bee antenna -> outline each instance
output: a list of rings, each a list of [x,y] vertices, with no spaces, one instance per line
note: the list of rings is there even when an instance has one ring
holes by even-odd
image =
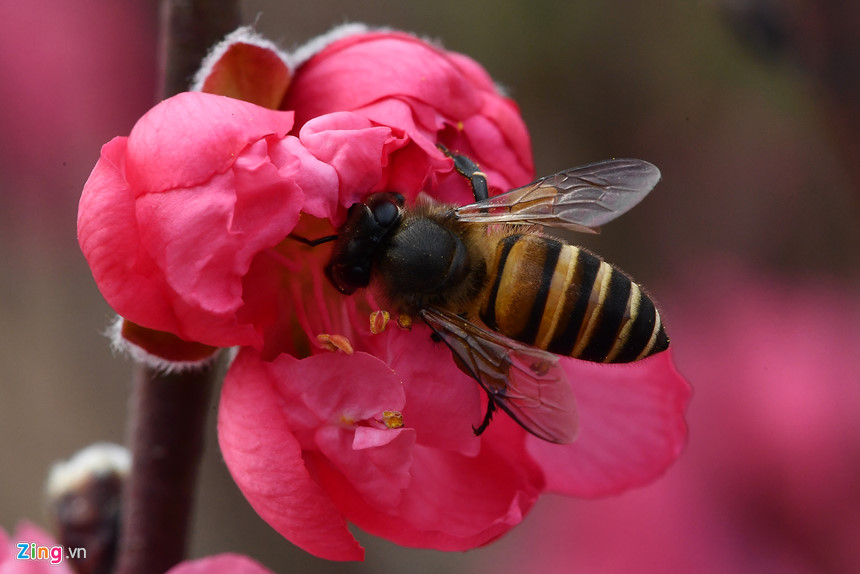
[[[313,247],[321,244],[337,240],[339,236],[336,234],[325,236],[315,239],[310,239],[291,233],[287,237]]]

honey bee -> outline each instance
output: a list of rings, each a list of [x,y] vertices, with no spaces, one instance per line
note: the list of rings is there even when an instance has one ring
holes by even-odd
[[[559,361],[559,355],[598,362],[631,362],[667,349],[669,342],[656,307],[642,289],[626,274],[589,251],[541,233],[543,227],[593,233],[641,201],[660,180],[660,171],[647,161],[617,158],[563,171],[490,198],[486,178],[473,161],[439,147],[454,160],[455,169],[470,180],[476,202],[465,206],[442,204],[425,199],[407,208],[402,195],[391,192],[374,193],[349,209],[347,220],[336,234],[307,244],[335,241],[325,275],[341,293],[350,294],[373,283],[394,311],[420,316],[450,349],[459,368],[479,383],[489,397],[485,418],[474,430],[477,435],[486,430],[495,409],[500,407],[528,432],[553,443],[573,442],[578,428],[575,399]]]

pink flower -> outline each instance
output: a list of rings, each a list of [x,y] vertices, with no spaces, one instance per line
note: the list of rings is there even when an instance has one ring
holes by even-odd
[[[491,542],[519,523],[543,491],[598,497],[652,481],[678,456],[687,435],[683,417],[690,389],[674,369],[669,351],[630,365],[598,365],[563,357],[561,364],[574,387],[580,416],[580,436],[574,444],[559,446],[541,442],[501,413],[480,438],[471,430],[483,417],[486,402],[477,384],[457,368],[447,348],[431,339],[429,327],[416,323],[410,332],[393,326],[376,336],[370,332],[369,313],[380,308],[371,290],[345,297],[323,277],[330,246],[310,247],[287,235],[315,238],[331,234],[344,221],[347,208],[373,191],[396,190],[411,204],[422,190],[437,199],[463,204],[471,201],[471,189],[435,144],[442,143],[479,161],[494,194],[528,182],[533,177],[528,136],[514,103],[500,94],[478,64],[404,34],[387,32],[336,34],[286,57],[246,30],[219,49],[198,83],[264,103],[286,89],[281,112],[207,94],[184,94],[162,103],[143,118],[129,136],[109,143],[85,190],[79,215],[79,239],[103,294],[119,313],[135,323],[213,346],[242,345],[225,381],[219,409],[219,438],[224,458],[238,485],[259,514],[288,539],[317,556],[340,560],[360,560],[364,553],[345,526],[347,522],[405,545],[461,551]],[[251,59],[253,70],[275,69],[257,89],[231,67]],[[397,413],[392,424],[385,411]]]
[[[235,480],[257,512],[284,536],[315,555],[333,559],[361,559],[363,552],[347,529],[346,522],[404,545],[458,551],[486,544],[519,523],[543,491],[590,497],[616,493],[654,479],[678,456],[686,436],[683,414],[690,393],[687,384],[674,370],[669,352],[632,365],[597,365],[571,359],[562,360],[577,397],[581,424],[579,440],[569,446],[552,445],[530,436],[502,413],[479,439],[471,430],[483,417],[483,395],[475,382],[457,369],[446,347],[431,340],[429,328],[415,324],[410,333],[393,327],[378,335],[371,335],[368,314],[379,306],[370,291],[347,298],[334,291],[322,275],[329,251],[286,241],[278,250],[292,274],[284,278],[282,294],[295,315],[291,328],[282,328],[277,349],[287,350],[292,356],[243,349],[229,371],[218,414],[221,450]],[[499,98],[486,74],[465,58],[445,54],[413,38],[396,34],[367,34],[335,41],[297,69],[284,105],[295,110],[303,143],[311,127],[340,118],[361,118],[396,126],[394,132],[409,135],[408,141],[389,156],[392,163],[414,157],[434,157],[436,140],[477,155],[497,192],[526,182],[533,176],[516,159],[528,142],[523,130],[507,130],[507,143],[499,126],[521,125],[514,108]],[[430,162],[419,179],[403,178],[392,168],[380,184],[414,198],[417,182],[429,181],[425,189],[435,197],[467,203],[471,194],[461,177],[441,178],[436,188]],[[319,334],[338,334],[351,342],[353,355],[320,351],[314,343]],[[384,411],[401,411],[404,427],[388,429],[381,422]],[[332,231],[318,226],[299,235],[317,237]],[[475,129],[454,129],[460,121],[476,125]],[[447,95],[463,91],[471,95],[458,99]],[[481,114],[494,109],[491,119]]]

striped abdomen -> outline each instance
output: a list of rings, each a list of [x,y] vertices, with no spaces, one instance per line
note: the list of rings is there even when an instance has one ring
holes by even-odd
[[[487,326],[511,338],[557,354],[598,362],[628,362],[640,359],[666,349],[669,343],[658,312],[649,297],[625,274],[588,251],[544,236],[515,234],[499,241],[490,269],[488,291],[480,310],[480,317]]]

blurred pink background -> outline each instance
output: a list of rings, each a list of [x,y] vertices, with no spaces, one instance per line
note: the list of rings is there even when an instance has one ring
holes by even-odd
[[[242,3],[245,21],[288,49],[346,20],[399,28],[435,38],[481,62],[518,101],[531,132],[539,174],[610,157],[637,156],[659,165],[664,180],[644,203],[593,238],[575,238],[638,278],[661,305],[679,366],[694,386],[689,446],[677,465],[652,486],[600,502],[546,498],[517,530],[489,547],[460,555],[405,549],[359,534],[369,553],[365,564],[329,564],[296,550],[256,517],[229,478],[214,440],[214,409],[198,495],[192,551],[195,556],[224,551],[247,553],[275,571],[352,572],[485,572],[860,572],[860,422],[860,303],[860,187],[844,131],[836,130],[840,99],[813,66],[827,47],[827,23],[801,2],[785,13],[766,0],[731,3],[670,1],[647,5],[589,0],[575,2],[446,0],[417,4],[323,0],[314,4],[251,0]],[[113,357],[101,333],[112,316],[94,284],[75,240],[75,205],[102,143],[127,131],[154,102],[157,19],[153,2],[35,0],[0,4],[0,266],[0,468],[0,526],[9,531],[24,517],[44,524],[42,486],[50,464],[97,440],[123,441],[131,367],[123,358]],[[860,75],[849,53],[839,62]]]

